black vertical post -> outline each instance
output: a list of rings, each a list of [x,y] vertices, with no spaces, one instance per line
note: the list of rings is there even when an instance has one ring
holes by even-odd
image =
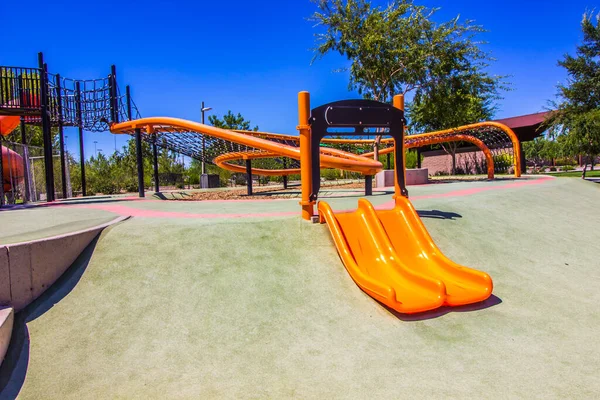
[[[111,117],[111,123],[119,123],[118,108],[118,95],[116,75],[116,66],[112,64],[111,69],[111,74],[109,78],[110,107]],[[128,118],[131,119],[131,116],[129,112]]]
[[[246,159],[246,164],[247,184],[247,195],[251,196],[253,194],[252,181],[252,172],[251,161],[250,159]]]
[[[40,51],[38,54],[38,60],[40,71],[40,95],[41,117],[44,148],[45,171],[46,187],[46,201],[55,201],[54,186],[54,178],[53,163],[52,144],[51,123],[48,112],[49,112],[49,95],[48,91],[49,87],[48,82],[47,66],[43,60],[43,55]]]
[[[390,170],[391,158],[391,153],[387,153],[386,156],[386,169],[389,170]]]
[[[408,198],[408,193],[406,187],[405,180],[404,167],[404,162],[403,157],[405,156],[403,153],[403,147],[401,143],[404,141],[404,133],[400,137],[401,142],[397,139],[394,140],[394,170],[395,178],[400,188],[401,195]]]
[[[373,176],[371,175],[366,175],[365,178],[365,196],[371,196],[372,194],[372,180]]]
[[[82,190],[82,196],[85,197],[86,195],[86,187],[85,164],[84,146],[83,137],[83,125],[82,112],[81,101],[82,103],[81,93],[80,82],[76,81],[76,96],[75,101],[76,111],[76,115],[78,130],[79,141],[80,157],[81,180]]]
[[[421,169],[421,152],[420,148],[418,148],[416,149],[417,157],[417,168]]]
[[[59,141],[61,164],[60,162],[61,169],[62,191],[62,197],[63,199],[67,197],[66,167],[65,151],[64,140],[64,133],[62,113],[63,110],[62,105],[62,96],[61,79],[59,73],[56,76],[56,88],[57,92],[56,96],[58,119],[59,137]]]
[[[25,188],[25,192],[24,196],[25,202],[31,201],[30,194],[30,189],[29,174],[27,173],[29,165],[28,154],[25,150],[28,145],[26,131],[25,119],[22,115],[20,119],[20,124],[21,138],[23,149],[23,170],[25,175],[24,178]]]
[[[159,179],[158,156],[158,151],[156,143],[156,133],[152,144],[153,148],[153,157],[154,175],[155,193],[159,193],[160,192]]]
[[[1,207],[5,204],[4,201],[5,203],[4,195],[5,197],[4,188],[4,183],[3,162],[3,156],[2,151],[3,147],[2,146],[2,135],[0,135],[0,207]]]
[[[287,175],[283,175],[283,188],[286,189],[288,188],[288,177]],[[283,157],[283,169],[287,169],[287,158],[285,157]]]
[[[138,177],[138,183],[139,197],[145,197],[144,186],[144,173],[142,152],[142,148],[141,129],[137,128],[135,130],[136,152],[137,163]]]
[[[130,87],[128,84],[126,87],[126,98],[127,116],[128,120],[131,120],[132,118],[132,111],[131,98]]]
[[[144,176],[143,159],[142,150],[141,129],[135,129],[136,153],[138,176],[138,191],[141,198],[145,197],[144,184]],[[130,87],[128,84],[126,87],[126,98],[127,114],[128,120],[132,120],[132,115],[131,98]]]

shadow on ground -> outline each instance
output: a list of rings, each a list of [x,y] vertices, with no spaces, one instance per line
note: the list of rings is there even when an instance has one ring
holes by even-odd
[[[385,309],[400,320],[408,322],[413,321],[422,321],[437,318],[453,312],[471,312],[486,309],[501,304],[502,300],[498,297],[492,294],[488,299],[482,302],[461,306],[452,307],[444,306],[434,310],[413,314],[402,314],[390,308],[382,303],[380,303]]]
[[[438,210],[417,210],[417,212],[420,218],[424,218],[445,219],[453,220],[456,218],[462,218],[462,215],[452,212],[446,212]]]
[[[36,319],[48,311],[71,292],[80,280],[86,270],[99,238],[99,235],[84,250],[69,269],[44,293],[27,307],[16,314],[11,340],[6,357],[0,368],[0,400],[15,399],[18,395],[24,383],[28,367],[30,347],[30,341],[27,323]]]

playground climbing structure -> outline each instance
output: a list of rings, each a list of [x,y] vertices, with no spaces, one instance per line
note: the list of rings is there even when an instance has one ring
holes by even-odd
[[[78,128],[82,191],[86,196],[85,157],[83,149],[83,132],[96,132],[109,131],[134,135],[136,139],[136,149],[141,150],[141,141],[147,141],[152,145],[155,165],[157,161],[157,148],[164,148],[186,156],[236,172],[250,175],[288,175],[300,173],[300,158],[301,136],[259,132],[226,131],[217,135],[206,126],[200,127],[184,123],[160,123],[154,118],[151,123],[131,123],[127,121],[140,121],[141,114],[132,98],[129,85],[122,91],[118,85],[116,67],[112,66],[105,77],[88,80],[71,79],[49,72],[40,52],[37,68],[0,66],[0,140],[19,126],[22,133],[21,144],[26,148],[25,124],[41,125],[43,134],[43,158],[46,199],[51,201],[58,197],[67,197],[68,173],[66,163],[63,128],[68,126]],[[498,161],[508,159],[514,167],[514,176],[520,176],[520,145],[514,133],[506,126],[493,122],[484,122],[439,132],[405,136],[404,148],[415,148],[455,141],[470,143],[482,150],[487,162],[488,177],[493,178]],[[379,147],[379,155],[394,153],[393,140],[385,132],[365,131],[350,137],[341,137],[338,132],[329,132],[320,143],[323,165],[359,172],[368,177],[382,168],[381,162],[369,160],[377,137],[382,137]],[[140,197],[144,195],[141,151],[138,151],[138,177]],[[11,183],[3,172],[6,185],[0,185],[0,191],[11,190],[19,182]],[[252,165],[252,160],[269,159],[268,167]],[[60,179],[55,179],[54,161],[60,161]],[[286,149],[283,153],[267,149],[273,146]],[[154,182],[158,191],[158,176],[155,172]],[[58,130],[58,143],[53,143],[53,138]],[[61,184],[59,190],[55,191],[55,180]],[[4,195],[0,192],[0,201],[4,201]],[[365,169],[357,165],[371,165]]]

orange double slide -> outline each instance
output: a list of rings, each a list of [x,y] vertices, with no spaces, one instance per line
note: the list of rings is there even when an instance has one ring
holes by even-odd
[[[321,222],[327,222],[337,249],[346,268],[353,279],[362,290],[377,300],[400,313],[417,313],[431,310],[444,305],[455,306],[470,304],[485,300],[491,295],[493,286],[491,278],[485,273],[456,264],[445,256],[434,243],[410,201],[404,197],[396,197],[396,207],[390,210],[377,210],[365,199],[359,199],[357,211],[336,214],[326,202],[320,201],[318,207]]]

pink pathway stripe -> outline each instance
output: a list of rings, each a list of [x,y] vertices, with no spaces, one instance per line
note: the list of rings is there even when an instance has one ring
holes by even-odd
[[[47,206],[68,206],[81,208],[96,209],[107,211],[123,216],[159,218],[229,218],[274,217],[295,216],[299,215],[301,211],[288,211],[253,213],[191,213],[172,211],[147,210],[135,208],[120,204],[77,204],[55,203],[48,203]],[[411,197],[411,200],[458,197],[467,196],[486,191],[509,189],[532,185],[537,185],[556,178],[546,176],[538,179],[518,181],[502,185],[481,187],[451,191],[446,193],[432,194]],[[374,207],[378,209],[388,209],[394,207],[394,201],[392,200]],[[160,202],[165,200],[145,200],[134,197],[127,197],[122,200],[134,200]],[[339,210],[335,212],[350,212],[355,210],[351,209],[349,210]],[[226,200],[220,202],[230,202],[233,200]],[[261,202],[273,200],[257,200]],[[257,201],[255,200],[244,200],[247,201]]]
[[[410,201],[418,200],[440,198],[459,197],[468,196],[482,192],[489,191],[509,189],[532,185],[538,185],[554,179],[554,177],[545,176],[537,179],[520,181],[496,186],[489,186],[451,191],[446,193],[440,193],[428,195],[414,196],[410,197]],[[394,200],[390,201],[375,207],[378,209],[386,209],[394,207]]]
[[[120,215],[127,215],[135,217],[166,218],[237,218],[260,217],[274,217],[298,215],[300,211],[276,212],[252,213],[202,213],[190,213],[169,211],[147,210],[134,208],[123,205],[109,204],[88,204],[86,205],[78,205],[74,207],[98,209],[108,211]]]

